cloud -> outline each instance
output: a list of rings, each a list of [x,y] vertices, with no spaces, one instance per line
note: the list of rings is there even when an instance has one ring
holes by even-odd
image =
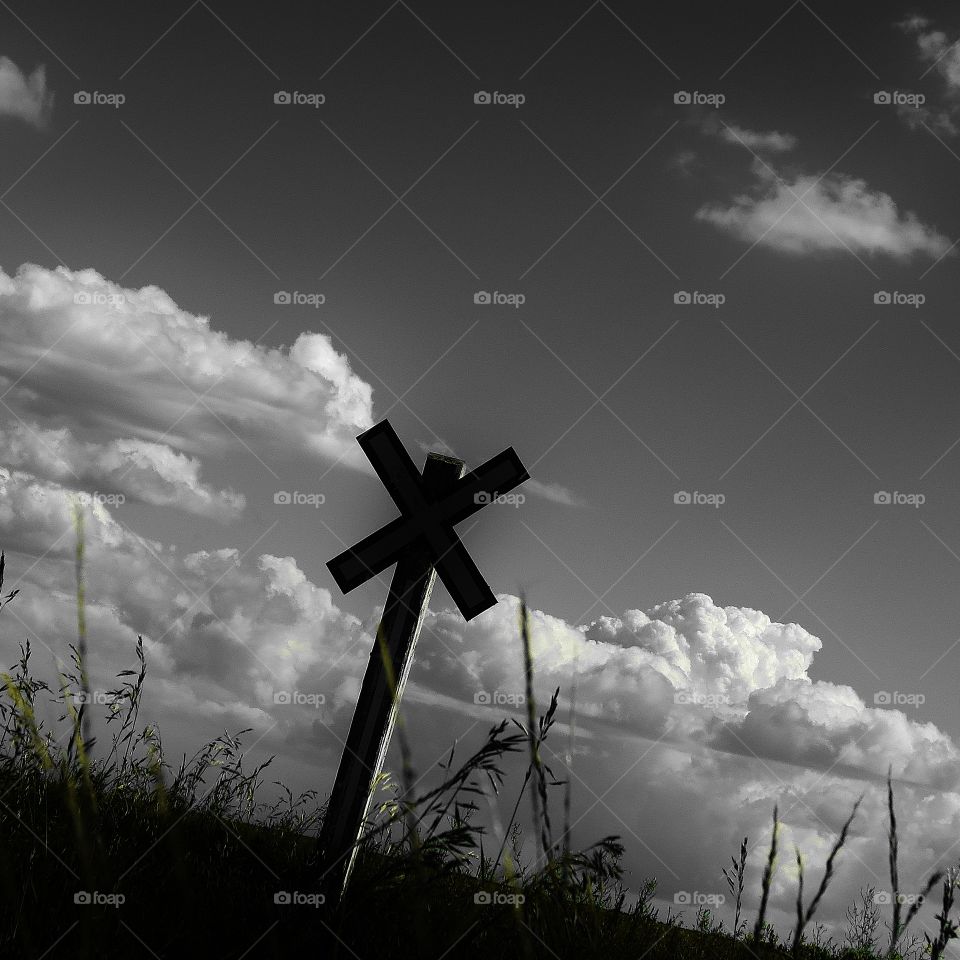
[[[802,677],[821,641],[795,625],[774,624],[758,610],[716,607],[707,595],[694,594],[644,611],[629,610],[620,618],[604,617],[579,628],[539,610],[530,611],[532,647],[536,665],[537,696],[544,699],[558,686],[568,693],[575,684],[578,714],[587,720],[614,725],[619,732],[681,742],[708,740],[707,729],[715,715],[741,717],[750,693],[786,677]],[[428,678],[432,689],[440,690],[467,705],[480,693],[499,694],[505,702],[522,693],[524,671],[517,629],[518,599],[502,594],[499,605],[467,624],[451,611],[428,614],[418,659],[417,684]]]
[[[917,14],[907,18],[896,25],[907,32],[913,32],[922,30],[931,25],[931,21],[927,18]]]
[[[932,109],[922,105],[914,106],[903,104],[898,104],[896,110],[898,118],[912,131],[923,128],[927,128],[948,136],[956,135],[958,128],[954,120],[954,114],[950,110]]]
[[[695,212],[696,219],[711,224],[741,240],[796,255],[847,250],[859,255],[886,255],[898,260],[906,260],[918,254],[935,258],[946,255],[952,243],[936,229],[921,222],[913,212],[901,213],[890,195],[870,189],[864,180],[837,173],[829,173],[820,177],[802,173],[783,178],[762,161],[754,161],[752,169],[756,179],[753,191],[735,196],[732,204],[707,204]]]
[[[861,776],[883,776],[891,764],[896,776],[942,789],[960,789],[960,753],[947,735],[894,709],[868,708],[850,687],[810,679],[808,671],[823,642],[799,625],[773,622],[765,613],[748,607],[718,606],[705,594],[695,593],[644,610],[628,610],[620,617],[604,616],[579,628],[541,611],[531,610],[531,632],[539,696],[544,699],[556,686],[569,690],[576,683],[578,711],[585,717],[616,725],[619,731],[816,768],[839,764]],[[478,693],[522,694],[523,664],[517,629],[518,598],[501,594],[498,605],[466,625],[454,611],[429,613],[413,679],[469,705]]]
[[[805,679],[781,680],[774,686],[752,694],[744,718],[726,722],[716,729],[711,746],[825,770],[838,768],[883,777],[892,764],[897,778],[952,792],[960,787],[960,753],[949,737],[932,725],[911,720],[901,711],[866,706],[851,687],[823,681],[811,682]]]
[[[651,874],[659,879],[660,903],[671,906],[675,891],[725,892],[716,874],[744,835],[749,837],[748,886],[758,888],[773,807],[780,805],[782,850],[800,845],[809,873],[820,876],[832,843],[858,795],[866,796],[820,916],[832,932],[843,932],[844,910],[864,884],[887,889],[885,775],[892,766],[901,841],[900,867],[903,889],[920,890],[935,867],[949,864],[960,823],[960,751],[948,735],[897,710],[868,707],[850,687],[811,679],[808,674],[822,641],[797,624],[777,623],[757,609],[716,605],[708,595],[696,593],[643,610],[633,610],[577,628],[541,610],[530,611],[536,697],[541,708],[556,685],[562,687],[560,718],[566,720],[571,691],[576,687],[578,745],[571,760],[565,729],[543,751],[556,776],[572,780],[575,845],[615,831],[625,843],[632,886]],[[471,717],[478,693],[491,719],[502,715],[524,690],[516,598],[502,594],[499,605],[467,624],[449,610],[429,614],[412,676],[413,691],[431,710],[418,727],[417,756],[425,764],[443,749],[435,712],[459,702]],[[797,879],[789,858],[778,867],[771,896],[771,920],[789,931]],[[424,687],[448,696],[423,696]]]
[[[273,349],[233,338],[211,327],[209,319],[182,310],[164,291],[154,286],[131,290],[112,283],[93,270],[47,269],[26,263],[11,277],[0,271],[0,394],[27,434],[19,437],[20,464],[45,476],[66,480],[67,474],[122,486],[148,503],[179,505],[192,512],[230,515],[243,505],[236,494],[211,490],[199,483],[199,465],[193,457],[234,453],[257,457],[264,462],[291,457],[330,461],[337,460],[368,471],[354,437],[372,425],[372,387],[357,376],[325,335],[302,332],[290,348]]]
[[[531,493],[544,499],[566,506],[584,506],[585,502],[567,487],[555,482],[543,482],[532,478],[524,482],[520,489],[523,492]]]
[[[704,132],[717,136],[728,143],[742,147],[753,152],[763,152],[778,153],[789,152],[796,147],[798,140],[794,135],[775,131],[769,131],[763,132],[751,130],[740,126],[723,124],[710,120],[704,126]]]
[[[7,466],[90,493],[106,495],[120,494],[127,498],[158,506],[176,507],[187,512],[222,520],[233,520],[241,514],[245,506],[244,496],[231,490],[216,490],[200,481],[200,460],[178,453],[166,445],[136,439],[114,440],[107,442],[81,442],[75,438],[69,428],[47,429],[21,422],[7,427],[0,424],[0,457]]]
[[[458,457],[451,445],[441,438],[437,437],[433,441],[415,440],[416,445],[423,453],[428,454],[433,452],[456,458]]]
[[[686,177],[692,176],[694,168],[698,161],[698,156],[694,150],[684,149],[677,152],[670,160],[667,165],[669,169],[673,170],[681,176]]]
[[[5,56],[0,56],[0,116],[17,117],[38,128],[46,127],[53,104],[53,94],[47,90],[44,65],[39,66],[28,76],[21,72],[14,62]]]
[[[960,114],[960,40],[950,40],[944,31],[931,29],[931,20],[915,15],[897,25],[904,31],[915,38],[918,58],[921,62],[929,64],[926,73],[934,69],[942,81],[944,99],[941,103],[928,106],[922,103],[915,106],[907,104],[898,104],[897,115],[911,130],[926,128],[945,135],[952,136],[958,133],[957,119]]]
[[[335,606],[329,591],[310,583],[293,559],[264,554],[248,560],[234,547],[213,548],[182,554],[176,546],[141,537],[116,521],[110,510],[96,502],[85,508],[85,535],[87,615],[92,655],[101,677],[108,677],[116,665],[129,659],[130,639],[142,634],[153,668],[166,680],[180,683],[200,698],[262,710],[264,716],[275,709],[273,694],[308,682],[331,694],[346,674],[360,676],[369,653],[359,620]],[[0,468],[0,541],[7,551],[44,558],[30,570],[30,586],[23,590],[23,603],[13,613],[31,628],[32,635],[51,650],[66,654],[65,641],[76,628],[71,570],[73,553],[72,492],[55,483]]]
[[[677,689],[721,698],[725,702],[742,705],[754,691],[770,687],[783,678],[803,678],[822,642],[798,625],[774,623],[762,612],[746,608],[716,606],[708,595],[693,593],[684,598],[656,605],[648,611],[630,610],[621,618],[601,617],[586,628],[585,637],[608,648],[641,649],[656,657],[657,668]]]
[[[950,40],[944,31],[929,29],[931,22],[923,17],[912,17],[902,22],[899,26],[907,33],[915,37],[919,58],[933,66],[942,78],[949,94],[960,92],[960,43],[956,40]]]

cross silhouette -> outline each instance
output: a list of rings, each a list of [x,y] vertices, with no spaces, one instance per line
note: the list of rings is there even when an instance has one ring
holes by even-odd
[[[392,565],[397,564],[327,808],[318,844],[323,872],[322,885],[328,896],[339,897],[348,881],[374,783],[382,768],[435,578],[439,576],[467,621],[494,605],[497,600],[452,527],[530,477],[512,446],[464,476],[464,461],[434,453],[429,454],[422,474],[418,471],[389,422],[385,419],[358,437],[358,442],[402,514],[330,561],[327,566],[341,590],[347,593]]]
[[[444,493],[438,494],[419,473],[389,422],[385,420],[358,437],[358,442],[401,512],[401,516],[364,539],[329,562],[328,567],[340,589],[346,594],[399,560],[415,541],[428,548],[437,573],[465,618],[469,620],[496,603],[495,597],[453,529],[455,525],[529,478],[516,452],[510,447],[461,478]],[[461,462],[446,458],[451,463]]]

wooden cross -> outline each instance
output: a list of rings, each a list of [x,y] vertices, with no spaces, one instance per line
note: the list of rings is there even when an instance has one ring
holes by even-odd
[[[340,589],[346,594],[393,564],[397,564],[366,671],[320,834],[319,847],[324,873],[324,889],[339,898],[349,878],[373,785],[382,768],[412,660],[414,648],[437,574],[467,621],[496,604],[496,599],[452,527],[530,477],[512,446],[464,476],[464,461],[434,453],[429,454],[421,476],[387,419],[356,438],[402,515],[330,561],[327,565]]]

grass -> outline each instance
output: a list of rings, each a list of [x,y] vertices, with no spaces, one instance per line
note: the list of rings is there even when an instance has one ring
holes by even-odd
[[[560,692],[556,691],[542,714],[535,709],[527,611],[522,605],[518,632],[524,648],[528,697],[526,723],[505,720],[491,728],[479,749],[459,762],[451,748],[439,786],[412,797],[412,761],[405,745],[402,784],[370,817],[347,893],[339,903],[317,904],[323,870],[315,844],[324,809],[315,791],[295,796],[278,784],[280,800],[262,802],[270,760],[246,769],[240,733],[219,737],[171,766],[156,727],[139,721],[147,669],[141,638],[133,646],[136,668],[122,671],[106,697],[104,744],[89,735],[92,703],[86,671],[81,527],[77,559],[78,641],[54,688],[32,676],[29,641],[1,683],[0,704],[0,956],[38,958],[68,951],[72,958],[100,958],[106,953],[163,958],[289,958],[293,950],[319,957],[513,958],[572,957],[611,960],[737,960],[796,957],[812,960],[939,957],[959,931],[951,918],[957,871],[932,875],[924,894],[939,884],[943,897],[935,935],[906,939],[918,906],[903,915],[897,869],[897,831],[892,782],[887,778],[892,911],[887,942],[879,944],[880,911],[870,889],[848,912],[848,936],[837,944],[809,925],[826,893],[857,810],[856,805],[835,843],[815,895],[805,907],[801,853],[796,926],[788,944],[766,921],[770,887],[777,868],[779,821],[776,809],[752,934],[745,916],[751,894],[745,879],[748,837],[723,873],[736,904],[735,928],[728,930],[702,907],[690,929],[670,910],[664,917],[652,906],[657,882],[648,879],[630,896],[619,865],[625,848],[612,835],[579,852],[569,850],[569,787],[542,762],[543,745],[554,732]],[[508,789],[503,762],[509,755],[528,758],[508,823],[493,838],[477,823],[480,811]],[[565,789],[561,840],[554,841],[549,799],[555,789]],[[534,827],[528,851],[517,816],[525,797]],[[55,705],[56,722],[40,720],[42,701]],[[15,591],[0,599],[0,609],[15,598]],[[5,560],[0,554],[0,595]]]

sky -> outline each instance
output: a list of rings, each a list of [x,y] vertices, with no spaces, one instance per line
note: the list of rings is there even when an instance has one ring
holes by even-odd
[[[104,690],[143,635],[150,673],[146,708],[175,752],[221,732],[249,726],[250,759],[276,754],[276,768],[293,787],[329,790],[390,572],[343,597],[324,564],[396,514],[354,438],[387,417],[416,461],[437,450],[476,465],[512,445],[530,472],[521,502],[490,505],[458,529],[501,603],[467,625],[438,583],[413,666],[404,708],[425,783],[455,735],[474,744],[518,696],[517,596],[533,607],[538,697],[577,690],[577,736],[553,760],[572,780],[577,843],[621,833],[630,883],[655,873],[664,904],[679,891],[723,892],[719,869],[747,833],[757,878],[774,802],[816,871],[857,795],[866,795],[825,921],[837,921],[860,884],[884,888],[884,775],[892,767],[903,812],[902,875],[920,887],[935,865],[956,861],[960,806],[958,574],[960,570],[960,339],[953,323],[959,215],[951,199],[960,161],[960,22],[947,4],[816,7],[810,3],[676,4],[483,4],[276,4],[88,5],[82,14],[43,1],[0,9],[0,538],[17,601],[5,610],[0,649],[8,666],[26,636],[48,668],[74,638],[71,496],[86,494],[91,673]],[[775,917],[789,923],[794,880],[785,866],[774,889]],[[275,703],[282,691],[314,694],[313,703]]]

